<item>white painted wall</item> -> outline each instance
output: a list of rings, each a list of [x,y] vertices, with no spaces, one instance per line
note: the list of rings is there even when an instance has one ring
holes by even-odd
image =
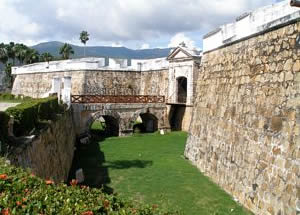
[[[300,9],[295,7],[290,7],[290,0],[286,0],[281,2],[256,9],[240,20],[233,23],[226,24],[220,27],[221,29],[220,31],[207,37],[203,39],[203,52],[208,51],[219,47],[225,44],[248,36],[262,31],[280,24],[285,23],[289,21],[300,17]]]
[[[170,103],[178,103],[177,100],[177,78],[182,77],[186,77],[187,79],[187,100],[186,104],[188,105],[192,105],[193,91],[193,72],[194,62],[195,61],[191,60],[190,61],[176,62],[171,62],[169,68],[169,85],[167,102]]]
[[[131,62],[131,68],[135,70],[142,71],[158,70],[162,69],[166,69],[169,67],[169,63],[166,58],[157,58],[155,59],[139,60],[133,59]]]
[[[131,66],[127,66],[127,59],[118,59],[108,58],[109,65],[105,66],[105,58],[82,58],[80,59],[64,60],[58,61],[54,61],[39,63],[32,64],[18,67],[12,67],[12,74],[16,75],[19,74],[42,73],[56,72],[67,71],[72,71],[95,70],[115,70],[136,71],[145,71],[167,69],[170,63],[165,59],[167,58],[162,58],[142,60],[137,60],[133,59]]]

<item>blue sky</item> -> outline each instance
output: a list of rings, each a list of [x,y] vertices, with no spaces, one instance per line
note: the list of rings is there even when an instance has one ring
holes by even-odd
[[[238,16],[245,12],[250,11],[256,8],[277,2],[279,0],[213,0],[209,1],[205,0],[0,0],[0,43],[9,41],[20,42],[30,45],[48,41],[60,41],[80,45],[79,34],[82,30],[87,30],[90,35],[90,39],[86,45],[126,46],[133,49],[175,46],[183,40],[191,46],[202,48],[202,36],[220,25],[231,22]]]

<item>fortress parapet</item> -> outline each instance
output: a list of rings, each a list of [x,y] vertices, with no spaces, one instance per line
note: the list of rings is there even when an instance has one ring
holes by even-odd
[[[130,60],[126,59],[108,58],[109,59],[102,58],[98,58],[88,57],[90,58],[73,59],[67,60],[55,61],[36,63],[19,67],[12,67],[12,74],[16,75],[19,74],[44,73],[66,71],[70,71],[103,70],[114,70],[118,71],[122,70],[127,71],[148,71],[155,70],[168,69],[169,63],[166,58],[160,58],[143,60],[135,59]]]
[[[251,12],[247,12],[236,18],[235,22],[223,25],[205,35],[203,38],[203,51],[205,52],[210,51],[222,46],[256,34],[275,27],[280,25],[291,21],[300,18],[300,8],[296,8],[300,6],[300,0],[294,0],[290,1],[286,0],[284,1],[259,8]]]

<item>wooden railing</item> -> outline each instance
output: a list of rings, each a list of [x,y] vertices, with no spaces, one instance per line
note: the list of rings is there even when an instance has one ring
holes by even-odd
[[[122,95],[118,96],[108,95],[72,95],[71,98],[72,103],[165,103],[165,97],[163,96],[157,96],[139,95],[134,96],[132,95]]]

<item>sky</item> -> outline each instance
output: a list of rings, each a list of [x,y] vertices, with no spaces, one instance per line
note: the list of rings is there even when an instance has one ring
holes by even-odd
[[[202,36],[223,24],[234,21],[236,17],[244,13],[259,7],[274,3],[282,0],[163,0],[0,0],[0,42],[6,43],[12,41],[19,43],[23,43],[30,46],[41,42],[54,41],[68,42],[76,45],[80,45],[79,35],[82,30],[86,30],[90,35],[90,39],[87,43],[88,46],[123,46],[134,49],[159,48],[174,47],[183,41],[189,46],[202,49]]]

